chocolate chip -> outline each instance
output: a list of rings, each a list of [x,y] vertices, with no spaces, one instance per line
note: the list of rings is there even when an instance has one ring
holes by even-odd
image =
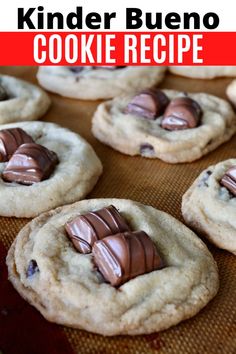
[[[8,99],[9,97],[6,91],[2,85],[0,83],[0,101],[4,101]]]
[[[113,70],[122,69],[126,67],[127,66],[96,66],[92,68],[95,69],[104,69]]]
[[[151,144],[145,143],[141,145],[140,148],[140,154],[143,156],[149,157],[150,155],[150,157],[154,155],[154,148]]]
[[[195,128],[199,123],[200,119],[202,115],[202,110],[198,103],[192,99],[188,97],[178,97],[173,99],[167,107],[164,113],[163,118],[161,123],[161,127],[167,130],[172,130],[170,131],[178,130],[182,130],[186,129]]]
[[[32,276],[36,273],[39,272],[39,269],[36,261],[35,260],[31,260],[29,263],[27,271],[27,277],[31,277]]]
[[[206,171],[201,180],[199,181],[198,186],[199,187],[201,187],[206,186],[204,187],[209,187],[208,183],[207,182],[209,178],[212,173],[211,171]]]
[[[84,67],[80,66],[72,66],[68,67],[71,72],[75,73],[79,73],[84,70]]]
[[[208,141],[206,145],[207,146],[211,145],[213,141],[213,139],[212,139]]]
[[[160,90],[156,89],[148,89],[150,90],[146,90],[142,91],[135,96],[133,98],[129,104],[127,106],[124,113],[128,113],[148,119],[153,120],[157,119],[164,111],[169,102],[169,100],[165,93]]]

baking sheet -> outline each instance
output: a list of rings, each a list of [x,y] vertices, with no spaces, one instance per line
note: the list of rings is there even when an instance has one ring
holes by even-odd
[[[0,218],[0,354],[36,354],[52,354],[87,353],[91,354],[108,353],[122,354],[165,353],[191,354],[204,353],[236,353],[236,257],[225,251],[219,250],[208,244],[219,266],[220,278],[220,289],[218,295],[195,317],[165,331],[144,336],[131,337],[125,336],[109,338],[79,330],[71,329],[49,323],[32,307],[20,298],[7,280],[7,275],[5,265],[5,256],[8,248],[20,229],[27,223],[28,219]],[[88,198],[112,197],[133,199],[160,209],[167,212],[182,221],[180,208],[181,202],[181,197],[201,171],[208,166],[222,160],[236,156],[236,136],[213,152],[198,161],[188,164],[171,165],[158,160],[151,160],[139,157],[131,157],[123,155],[102,144],[91,135],[91,117],[99,102],[73,100],[50,94],[52,101],[52,107],[43,120],[57,123],[78,133],[86,139],[93,147],[101,160],[104,167],[104,172],[98,183]],[[195,80],[168,75],[160,87],[193,92],[207,92],[225,98],[225,87],[232,79]],[[37,84],[35,76],[36,68],[30,67],[0,67],[0,73],[12,75]]]

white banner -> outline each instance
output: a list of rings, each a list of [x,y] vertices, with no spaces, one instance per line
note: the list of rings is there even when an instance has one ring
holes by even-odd
[[[207,31],[211,30],[224,31],[236,31],[235,6],[235,1],[211,1],[207,0],[189,1],[176,1],[170,0],[158,1],[150,0],[146,1],[142,0],[112,1],[105,0],[93,1],[84,0],[78,1],[71,0],[61,1],[53,1],[45,0],[37,1],[27,0],[23,1],[17,0],[12,1],[0,1],[0,31],[14,31],[18,30],[18,10],[23,20],[23,30],[30,31],[28,24],[35,26],[31,30],[47,31],[48,23],[48,13],[52,13],[59,12],[60,24],[63,23],[63,29],[58,27],[58,20],[54,17],[52,30],[56,31],[59,30],[72,31],[67,25],[67,17],[69,13],[76,13],[76,8],[82,7],[82,12],[78,11],[77,21],[74,15],[73,22],[81,23],[83,31],[87,31],[98,30],[102,31],[107,30],[104,26],[109,23],[111,31],[125,31],[127,17],[126,8],[137,8],[136,19],[133,19],[133,25],[137,24],[139,28],[131,28],[128,30],[143,31],[148,31],[152,30],[159,31],[168,31],[174,29],[167,26],[166,24],[171,22],[171,26],[177,27],[173,30],[180,31],[184,29],[184,13],[188,13],[195,12],[195,24],[200,23],[200,31]],[[204,25],[213,20],[209,14],[214,12],[219,18],[219,25],[214,29],[209,29]],[[98,28],[87,28],[86,23],[92,22],[92,26],[96,26]],[[190,31],[194,30],[193,19],[190,22]],[[151,24],[153,26],[157,25],[159,27],[151,29],[146,26]],[[141,16],[139,10],[143,11]],[[91,14],[91,12],[96,12],[97,14]]]

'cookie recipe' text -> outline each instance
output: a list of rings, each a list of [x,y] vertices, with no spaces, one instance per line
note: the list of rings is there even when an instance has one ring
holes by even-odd
[[[110,34],[103,33],[95,34],[91,34],[79,33],[66,35],[62,33],[58,34],[39,34],[34,37],[34,60],[39,64],[51,63],[54,64],[80,64],[84,65],[88,64],[109,64],[116,65],[121,63],[116,58],[121,58],[122,64],[155,64],[164,64],[168,61],[171,64],[181,64],[185,63],[185,58],[190,56],[193,63],[204,63],[201,54],[203,48],[201,44],[203,34],[159,34],[155,35],[149,34],[116,33]]]

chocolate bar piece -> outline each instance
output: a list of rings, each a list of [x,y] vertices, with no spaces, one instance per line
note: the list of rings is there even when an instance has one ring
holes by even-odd
[[[220,182],[222,186],[223,185],[225,187],[236,197],[236,166],[233,166],[227,170],[225,174],[222,178]]]
[[[14,128],[10,129],[5,129],[0,131],[0,162],[3,162],[8,161],[17,149],[20,146],[25,143],[31,143],[35,142],[33,140],[23,129],[19,128]]]
[[[158,117],[162,115],[169,102],[169,100],[165,93],[160,90],[156,89],[148,89],[150,90],[146,90],[142,91],[134,97],[133,98],[126,108],[125,113],[130,113],[147,119],[154,120],[158,118]]]
[[[162,128],[173,131],[174,130],[181,130],[185,129],[194,128],[199,124],[200,119],[202,115],[202,110],[198,103],[192,99],[188,97],[179,97],[172,100],[165,110],[161,124]]]
[[[9,99],[9,97],[6,91],[2,85],[0,83],[0,101],[4,101],[8,99]]]
[[[58,162],[57,156],[54,152],[49,150],[45,147],[41,145],[34,143],[28,143],[20,146],[13,155],[9,161],[5,169],[2,174],[3,179],[8,182],[14,182],[22,184],[29,185],[36,183],[49,178],[55,167]]]
[[[92,251],[94,257],[94,261],[100,272],[103,275],[104,279],[114,286],[118,286],[137,276],[154,271],[163,267],[163,263],[161,258],[157,251],[155,246],[150,237],[143,231],[138,231],[134,232],[126,232],[107,237],[99,241],[95,241]]]
[[[92,212],[82,215],[77,216],[74,220],[66,223],[65,227],[68,235],[76,249],[82,253],[91,253],[94,242],[112,234],[116,234],[120,232],[129,231],[130,229],[126,221],[125,220],[115,207],[111,205],[111,206]]]

